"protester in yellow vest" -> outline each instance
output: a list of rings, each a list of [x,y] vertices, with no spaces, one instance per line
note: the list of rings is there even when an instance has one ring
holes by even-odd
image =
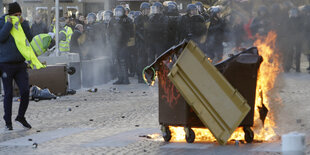
[[[38,60],[35,55],[29,43],[32,39],[32,35],[30,30],[29,23],[21,17],[22,12],[20,7],[18,3],[14,2],[9,4],[8,13],[0,18],[0,69],[1,75],[4,91],[4,115],[5,125],[7,130],[13,130],[12,121],[11,119],[12,115],[13,81],[14,80],[18,86],[21,98],[18,114],[15,120],[16,121],[24,126],[24,128],[30,129],[31,125],[27,122],[25,118],[25,114],[27,110],[29,102],[29,85],[26,61],[31,62],[31,66],[35,68],[40,68],[44,67]]]
[[[40,34],[35,36],[31,42],[32,43],[30,43],[37,57],[38,56],[39,56],[45,53],[50,45],[52,40],[54,37],[54,33],[50,33],[46,34]]]
[[[11,21],[14,26],[13,27],[10,32],[14,39],[17,47],[20,52],[32,69],[37,69],[44,68],[45,66],[41,64],[41,63],[37,58],[24,32],[20,23],[20,17],[15,16],[11,16],[7,15],[6,17],[5,15],[5,20],[7,23],[8,18],[11,18]]]
[[[64,17],[61,17],[59,20],[59,51],[62,52],[70,52],[70,44],[72,33],[72,29],[70,27],[66,26],[66,22]]]

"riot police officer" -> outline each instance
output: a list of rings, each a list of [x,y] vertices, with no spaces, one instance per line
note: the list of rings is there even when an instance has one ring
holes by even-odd
[[[268,8],[265,6],[260,6],[257,13],[257,17],[254,18],[252,23],[250,27],[252,34],[256,34],[257,33],[261,35],[267,35],[271,28],[271,22],[270,20]]]
[[[135,20],[135,25],[136,29],[135,33],[136,37],[136,44],[138,52],[138,64],[137,68],[138,72],[138,83],[143,83],[143,79],[142,74],[143,68],[147,66],[148,64],[148,55],[149,39],[147,36],[147,27],[149,19],[150,8],[150,4],[146,2],[142,2],[140,6],[141,15],[138,16]]]
[[[114,83],[112,84],[128,84],[130,83],[128,77],[128,68],[126,62],[126,58],[128,57],[127,46],[128,43],[130,39],[133,29],[133,25],[131,20],[125,13],[125,8],[121,6],[117,6],[114,10],[114,17],[111,19],[109,27],[111,33],[110,40],[112,47],[113,53],[117,54],[116,55],[117,62],[118,68],[118,80]]]
[[[166,14],[168,18],[168,22],[167,41],[167,47],[169,48],[177,44],[178,44],[179,40],[178,35],[178,30],[177,26],[180,19],[180,15],[177,6],[174,4],[176,3],[168,2],[167,7],[166,5],[166,10],[165,14]]]
[[[283,51],[284,69],[285,72],[289,72],[293,64],[293,58],[295,58],[295,67],[296,72],[300,72],[301,51],[302,44],[301,40],[302,41],[303,32],[301,31],[303,28],[301,24],[297,24],[300,23],[304,23],[303,19],[302,21],[300,15],[300,14],[297,8],[293,8],[287,12],[289,12],[289,19],[287,27],[287,36],[289,39],[288,45],[286,47],[288,48]]]
[[[304,46],[304,48],[303,50],[305,55],[307,55],[307,59],[309,63],[309,68],[308,66],[307,70],[310,71],[310,40],[309,36],[310,34],[310,5],[304,5],[299,7],[303,23],[302,26],[303,26],[302,33],[302,38]]]
[[[111,20],[113,16],[113,12],[109,10],[106,11],[102,12],[103,21],[101,25],[102,30],[103,29],[102,33],[103,31],[102,35],[103,43],[104,45],[108,45],[109,43],[109,39],[108,41],[110,33],[108,32],[108,28]]]
[[[197,6],[193,4],[189,4],[187,7],[187,14],[182,16],[180,22],[180,31],[180,41],[184,40],[185,39],[190,39],[194,41],[200,48],[200,49],[204,51],[205,50],[206,40],[206,32],[207,28],[206,27],[204,18],[200,15],[199,15],[198,11]]]
[[[205,8],[203,4],[203,3],[198,1],[198,2],[195,3],[195,4],[197,7],[199,14],[204,17],[205,21],[207,21],[211,18],[210,17]]]
[[[215,6],[210,8],[210,25],[208,30],[207,45],[207,50],[209,54],[210,58],[216,62],[222,59],[223,55],[223,51],[224,49],[223,45],[225,34],[224,36],[225,30],[225,21],[220,16],[220,10],[221,12],[220,6]]]
[[[155,60],[156,56],[157,57],[167,50],[167,39],[168,21],[168,17],[163,14],[163,6],[160,2],[156,2],[151,6],[150,11],[150,17],[147,30],[148,32],[148,38],[150,38],[150,42],[151,42],[150,46],[149,55],[149,63],[150,63]]]
[[[95,42],[97,41],[98,32],[97,31],[97,23],[95,23],[96,21],[96,14],[94,13],[89,13],[87,16],[87,24],[85,29],[86,39],[83,45],[84,50],[82,53],[82,59],[86,59],[87,60],[92,59],[96,57],[97,50]]]

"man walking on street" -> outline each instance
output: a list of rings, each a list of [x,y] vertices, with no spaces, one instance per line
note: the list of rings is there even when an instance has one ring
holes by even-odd
[[[30,129],[31,125],[27,122],[24,116],[28,107],[29,101],[29,86],[28,79],[27,66],[25,62],[25,59],[30,62],[36,64],[30,64],[36,68],[41,68],[44,66],[37,61],[33,61],[35,56],[33,52],[29,43],[32,39],[31,31],[28,22],[24,20],[21,16],[22,11],[18,3],[14,2],[9,4],[8,14],[1,17],[0,20],[0,70],[2,74],[1,77],[2,77],[5,96],[4,97],[4,118],[6,125],[6,130],[13,130],[11,118],[12,112],[13,85],[13,79],[17,83],[20,92],[21,98],[18,114],[15,121],[21,124],[25,128]]]

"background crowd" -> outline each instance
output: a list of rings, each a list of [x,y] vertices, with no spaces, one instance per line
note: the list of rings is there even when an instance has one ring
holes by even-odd
[[[229,1],[214,2],[211,6],[203,3],[199,2],[187,6],[186,12],[180,12],[177,3],[173,1],[167,1],[163,3],[157,2],[150,3],[144,2],[140,6],[140,10],[131,10],[126,3],[122,3],[111,10],[100,10],[96,13],[88,13],[86,17],[82,14],[79,14],[70,16],[66,15],[60,19],[60,28],[59,32],[60,44],[60,52],[64,53],[68,52],[79,53],[81,60],[88,60],[106,56],[110,57],[114,68],[112,69],[114,77],[119,79],[113,84],[129,84],[128,77],[132,77],[137,75],[139,83],[143,83],[142,72],[143,68],[152,62],[160,55],[171,47],[180,43],[185,39],[191,39],[199,46],[206,55],[216,62],[222,60],[225,53],[225,47],[229,47],[231,50],[239,50],[243,47],[248,47],[253,45],[257,35],[266,36],[270,31],[274,31],[278,34],[277,41],[277,47],[282,59],[284,71],[288,72],[293,68],[296,72],[300,72],[300,60],[302,51],[308,58],[310,67],[310,49],[309,45],[310,41],[308,33],[310,33],[310,5],[297,5],[289,1],[282,1],[278,2],[266,1],[258,5],[254,5],[254,1],[246,1],[235,4]],[[55,27],[53,22],[49,27],[43,23],[40,15],[36,16],[31,28],[33,35],[50,32],[55,32]]]

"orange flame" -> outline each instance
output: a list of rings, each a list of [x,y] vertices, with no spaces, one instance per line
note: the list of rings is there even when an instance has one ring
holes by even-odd
[[[270,112],[270,92],[274,87],[275,82],[278,75],[281,72],[280,57],[276,50],[276,41],[277,35],[274,31],[270,31],[266,37],[257,36],[258,38],[254,45],[257,46],[259,53],[263,58],[263,61],[261,65],[258,73],[258,77],[256,93],[256,102],[254,120],[254,125],[255,139],[260,140],[266,141],[271,140],[271,138],[276,136],[274,129],[276,125],[274,121],[274,117],[272,112]],[[269,111],[269,112],[265,120],[264,126],[263,127],[262,122],[259,117],[258,107],[262,106],[263,103]]]
[[[254,44],[258,48],[259,54],[263,57],[263,61],[260,67],[258,75],[255,104],[254,121],[254,126],[252,127],[254,131],[254,140],[263,141],[267,141],[271,140],[271,138],[276,136],[274,129],[276,127],[272,113],[269,106],[270,102],[269,93],[274,86],[277,77],[281,70],[280,65],[280,60],[279,56],[276,52],[275,47],[277,35],[274,31],[270,31],[266,37],[258,36]],[[196,135],[195,141],[212,142],[216,141],[216,140],[210,131],[211,130],[199,128],[192,128]],[[183,127],[178,127],[168,126],[172,134],[172,137],[171,141],[176,142],[185,142],[185,132]],[[238,127],[235,131],[231,136],[229,140],[244,140],[244,132],[242,127]],[[269,111],[269,112],[265,120],[264,126],[262,125],[262,121],[260,120],[259,115],[258,107],[262,107],[262,102]]]

